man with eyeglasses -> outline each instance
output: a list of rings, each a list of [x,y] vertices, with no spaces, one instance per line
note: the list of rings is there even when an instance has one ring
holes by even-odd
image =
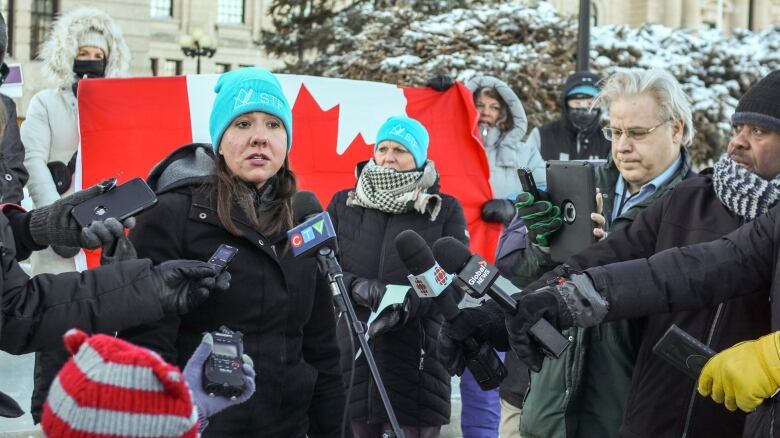
[[[662,70],[633,70],[618,72],[607,79],[594,103],[610,114],[604,134],[611,142],[611,154],[607,162],[596,169],[596,181],[602,210],[590,216],[595,222],[594,234],[600,238],[628,227],[646,208],[662,200],[664,195],[687,178],[694,176],[685,146],[693,139],[692,113],[687,97],[674,77]],[[589,329],[572,329],[563,334],[573,341],[561,358],[533,364],[529,389],[524,402],[520,423],[520,434],[523,438],[546,437],[617,437],[627,399],[641,335],[641,321],[611,323]],[[548,202],[531,199],[530,194],[524,193],[517,198],[518,214],[526,224],[527,236],[523,247],[506,249],[518,253],[517,261],[509,267],[497,260],[497,267],[518,286],[525,287],[555,267],[549,256],[548,243],[561,224],[555,207]],[[496,320],[492,303],[475,310],[468,310],[442,333],[442,340],[460,342],[469,334],[505,349],[509,346],[505,330],[487,330],[494,324],[503,325],[503,319]],[[593,249],[569,260],[575,266],[589,266],[607,255]],[[504,332],[501,336],[491,338],[490,334]]]
[[[711,241],[732,231],[770,209],[780,197],[780,71],[775,71],[760,81],[741,98],[732,119],[735,130],[725,155],[716,163],[713,174],[686,180],[640,214],[630,226],[613,232],[610,236],[567,261],[568,266],[556,268],[528,286],[528,290],[540,289],[557,276],[568,276],[574,270],[638,258],[646,258],[665,249]],[[762,288],[707,309],[662,314],[632,321],[641,326],[634,339],[635,361],[631,385],[619,433],[621,437],[721,437],[741,436],[745,418],[742,412],[727,412],[712,401],[696,395],[696,382],[674,368],[652,353],[652,348],[671,325],[675,324],[718,352],[742,341],[758,338],[770,331],[770,307],[767,302],[768,289]],[[524,316],[506,320],[509,342],[520,357],[532,363],[539,359],[537,353],[528,348],[527,336],[521,326],[528,315],[556,315],[547,304],[532,304],[531,295],[524,294]],[[614,385],[609,369],[618,366],[621,358],[592,348],[587,353],[588,364],[592,364],[594,355],[604,355],[603,368],[597,368],[578,383],[586,388],[596,386],[609,388]],[[604,323],[590,329],[590,340],[609,336]],[[610,134],[614,142],[628,136],[613,130]],[[631,127],[618,125],[613,116],[608,127],[622,129]],[[647,135],[645,141],[669,124],[663,124]],[[545,360],[541,377],[548,366],[559,361]],[[589,411],[600,410],[592,399],[593,405],[585,407]],[[578,424],[567,423],[568,430],[577,430]],[[661,122],[662,118],[645,126],[649,129]],[[531,397],[536,379],[532,379]],[[493,318],[492,325],[501,324]]]

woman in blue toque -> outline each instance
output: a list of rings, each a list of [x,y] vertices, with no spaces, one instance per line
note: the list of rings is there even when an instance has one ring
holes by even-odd
[[[451,236],[467,244],[468,238],[463,210],[455,198],[439,192],[439,176],[433,162],[427,159],[429,137],[425,127],[416,120],[406,117],[391,117],[381,127],[376,138],[373,159],[358,165],[358,180],[355,188],[342,191],[333,196],[328,209],[339,237],[340,257],[345,282],[360,319],[366,322],[371,311],[376,311],[389,285],[409,286],[406,269],[396,249],[394,238],[407,228],[417,232],[431,245],[440,237]],[[450,376],[444,366],[437,358],[435,346],[442,319],[431,299],[419,299],[410,289],[402,302],[389,307],[369,327],[370,343],[393,408],[407,437],[438,437],[442,426],[450,421]],[[349,408],[352,432],[355,437],[380,437],[383,431],[390,429],[389,421],[363,354],[356,358],[350,347],[347,321],[341,318],[338,330],[345,384],[349,382],[353,364],[355,373]]]
[[[183,366],[200,342],[204,332],[217,331],[222,325],[243,333],[244,350],[254,361],[257,391],[246,403],[226,410],[210,418],[204,437],[335,437],[339,434],[344,402],[335,329],[336,325],[330,293],[312,258],[294,259],[289,251],[285,232],[293,226],[292,197],[296,190],[296,181],[288,160],[292,137],[292,113],[278,81],[270,72],[257,68],[245,68],[222,74],[215,87],[216,95],[210,118],[211,144],[192,144],[176,150],[153,169],[148,181],[158,195],[159,205],[140,216],[130,236],[140,255],[156,262],[185,257],[206,261],[222,243],[239,249],[227,270],[232,276],[230,290],[212,296],[194,312],[121,333],[123,337],[162,354],[167,361]]]

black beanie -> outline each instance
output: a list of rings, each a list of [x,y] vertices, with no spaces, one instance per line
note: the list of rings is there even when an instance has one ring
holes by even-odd
[[[741,125],[745,124],[758,126],[776,132],[780,133],[780,69],[770,73],[749,89],[739,101],[735,112],[732,118],[732,123],[736,125]]]

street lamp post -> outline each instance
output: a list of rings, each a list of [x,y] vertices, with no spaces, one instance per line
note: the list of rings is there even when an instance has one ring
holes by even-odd
[[[201,57],[212,58],[216,51],[216,42],[213,37],[206,35],[203,31],[198,28],[193,30],[192,35],[182,35],[179,40],[179,44],[185,56],[197,59],[197,68],[196,73],[201,74]]]

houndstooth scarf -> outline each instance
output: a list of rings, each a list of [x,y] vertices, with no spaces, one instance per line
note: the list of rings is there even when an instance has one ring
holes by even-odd
[[[357,206],[374,209],[393,214],[400,214],[415,210],[422,214],[430,214],[429,220],[434,222],[441,208],[441,197],[437,194],[430,194],[426,191],[434,185],[438,177],[433,162],[429,160],[422,171],[399,171],[377,165],[372,158],[364,167],[357,182],[356,190],[349,192],[346,206]]]
[[[725,153],[715,165],[713,182],[715,191],[719,199],[728,209],[749,221],[766,212],[780,200],[780,176],[768,181],[739,165]]]

